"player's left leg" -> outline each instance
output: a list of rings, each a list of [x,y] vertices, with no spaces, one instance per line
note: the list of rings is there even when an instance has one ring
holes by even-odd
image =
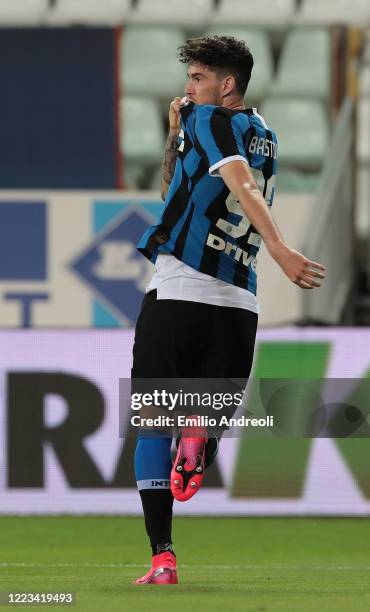
[[[191,304],[173,300],[158,300],[154,290],[145,296],[141,312],[136,327],[133,355],[132,382],[135,389],[139,389],[142,382],[150,378],[150,385],[166,385],[166,380],[192,376],[192,364],[195,358],[192,338],[199,338],[198,330],[193,330],[194,324],[199,325]],[[135,471],[144,514],[145,524],[152,548],[152,569],[135,584],[175,584],[176,557],[173,552],[171,534],[173,497],[169,484],[172,464],[170,450],[172,438],[165,434],[148,429],[144,434],[138,437],[135,455]]]
[[[138,584],[177,584],[176,561],[171,538],[173,497],[170,488],[170,473],[172,465],[171,454],[171,445],[172,439],[159,431],[144,431],[138,436],[135,454],[135,473],[137,484],[143,507],[146,529],[152,550],[152,567],[146,575],[134,582]]]

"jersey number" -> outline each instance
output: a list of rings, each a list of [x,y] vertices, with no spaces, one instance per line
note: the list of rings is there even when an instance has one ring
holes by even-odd
[[[238,224],[234,224],[230,221],[221,218],[220,217],[215,225],[228,235],[236,239],[239,238],[247,233],[251,225],[247,216],[241,207],[239,202],[231,192],[230,193],[225,203],[229,212],[240,216],[240,220]],[[268,205],[271,205],[272,201],[273,190],[275,182],[275,174],[267,181],[265,199]],[[265,180],[261,170],[251,169],[257,185],[262,194],[265,186]],[[259,247],[260,246],[261,238],[259,234],[252,231],[248,239],[248,244]]]

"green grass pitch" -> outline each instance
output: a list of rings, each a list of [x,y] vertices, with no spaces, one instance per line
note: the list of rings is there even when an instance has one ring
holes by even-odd
[[[0,591],[54,592],[71,591],[77,593],[77,604],[71,610],[108,612],[115,611],[216,611],[220,610],[302,612],[319,610],[326,612],[370,611],[370,521],[365,519],[267,518],[175,518],[174,541],[178,560],[180,585],[134,587],[132,580],[146,572],[150,554],[142,519],[137,517],[64,517],[0,517]],[[32,606],[33,610],[49,609],[58,610],[62,606]]]

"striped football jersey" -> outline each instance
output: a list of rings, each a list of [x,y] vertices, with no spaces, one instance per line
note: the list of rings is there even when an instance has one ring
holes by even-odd
[[[178,155],[174,175],[167,194],[164,211],[157,223],[146,230],[138,245],[138,249],[154,263],[159,254],[171,254],[195,269],[256,294],[256,256],[260,246],[261,238],[220,176],[219,170],[222,165],[233,160],[242,160],[250,166],[256,182],[268,205],[272,205],[276,172],[277,144],[276,136],[255,109],[235,110],[209,105],[195,105],[191,103],[181,110],[181,128],[179,139]]]

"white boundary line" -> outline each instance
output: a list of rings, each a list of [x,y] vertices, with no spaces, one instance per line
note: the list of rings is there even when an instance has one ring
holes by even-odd
[[[256,570],[267,571],[271,570],[294,571],[310,570],[319,571],[327,570],[336,571],[370,571],[370,566],[360,567],[362,566],[327,566],[323,565],[319,566],[300,565],[294,566],[285,566],[275,565],[277,566],[263,565],[197,565],[179,564],[177,568],[200,570],[214,570],[218,569],[237,570]],[[70,568],[146,568],[150,564],[114,563],[50,563],[6,562],[0,562],[0,567],[22,567],[26,568],[39,567]]]

